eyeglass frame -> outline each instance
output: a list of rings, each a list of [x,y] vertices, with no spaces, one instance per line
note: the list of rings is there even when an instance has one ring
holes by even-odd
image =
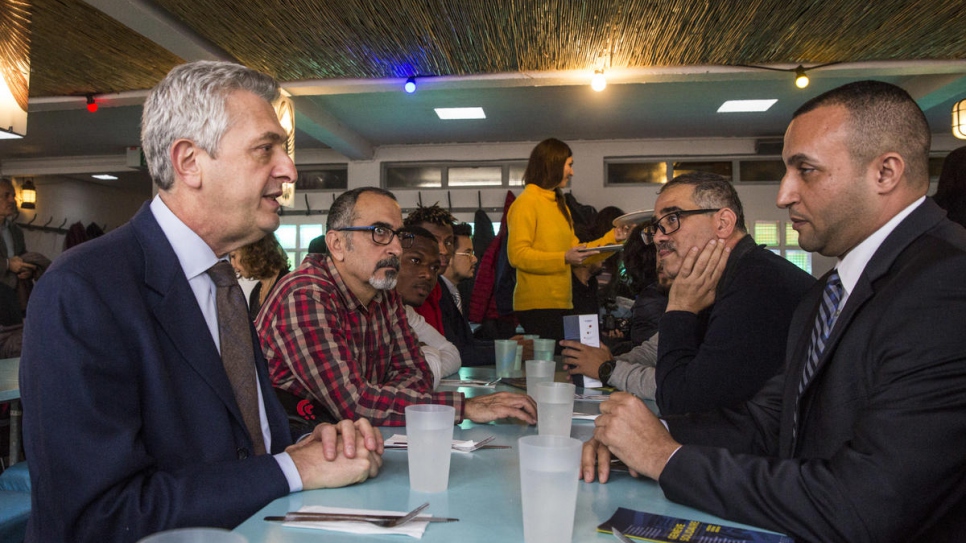
[[[458,255],[461,256],[472,257],[476,257],[475,252],[475,250],[471,249],[468,250],[463,252],[457,252],[453,253],[454,256]]]
[[[385,246],[391,244],[394,238],[398,237],[402,248],[407,249],[413,247],[415,240],[415,235],[410,232],[402,232],[391,228],[385,225],[372,225],[368,226],[352,226],[333,229],[334,231],[345,232],[354,232],[369,231],[374,244]],[[376,232],[381,229],[386,231],[390,234],[389,238],[384,243],[376,239]]]
[[[678,210],[667,213],[659,218],[650,222],[643,227],[641,231],[641,236],[644,243],[648,245],[652,244],[657,230],[665,235],[669,235],[678,231],[681,227],[681,218],[689,216],[717,212],[724,208],[701,208],[703,209],[685,210]],[[678,227],[668,231],[661,223],[664,219],[671,216],[677,216]]]

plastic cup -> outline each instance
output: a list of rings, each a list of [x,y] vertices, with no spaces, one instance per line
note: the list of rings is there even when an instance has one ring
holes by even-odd
[[[537,393],[536,388],[537,384],[543,382],[553,382],[556,364],[553,360],[528,360],[526,363],[526,379],[527,391],[530,396],[535,398]]]
[[[138,543],[248,543],[248,539],[241,535],[221,528],[201,527],[191,527],[162,531],[146,537],[139,540]]]
[[[495,354],[495,359],[496,373],[498,378],[508,377],[512,377],[513,366],[515,362],[516,350],[518,345],[515,340],[494,340]]]
[[[568,542],[572,540],[577,496],[582,442],[574,438],[548,435],[531,435],[518,439],[524,535],[525,543],[549,543]]]
[[[516,348],[513,367],[511,377],[522,377],[524,373],[523,358],[523,354],[524,346],[519,344],[518,344]]]
[[[524,340],[534,340],[539,339],[539,335],[535,334],[525,334],[522,336]]]
[[[441,492],[447,490],[455,417],[455,408],[450,405],[410,405],[405,408],[405,412],[410,486],[413,491],[430,493]]]
[[[554,353],[556,345],[556,340],[552,339],[535,339],[533,342],[533,359],[538,360],[554,360]]]
[[[543,382],[535,385],[536,395],[533,399],[537,402],[538,416],[538,432],[539,436],[552,435],[570,437],[574,401],[575,385],[571,383]]]

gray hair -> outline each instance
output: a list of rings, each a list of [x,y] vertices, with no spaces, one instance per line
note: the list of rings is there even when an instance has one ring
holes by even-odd
[[[174,182],[174,172],[170,157],[170,148],[177,139],[187,139],[193,141],[212,157],[216,159],[221,138],[229,127],[230,120],[227,109],[227,100],[232,91],[241,90],[250,92],[272,103],[279,97],[278,84],[272,77],[234,63],[215,61],[199,61],[177,66],[152,90],[143,107],[141,141],[149,172],[160,190],[169,190]]]
[[[708,172],[697,171],[678,175],[662,187],[660,193],[675,185],[688,185],[693,187],[692,200],[701,209],[729,208],[736,214],[736,229],[743,233],[747,233],[743,208],[737,193],[732,184],[723,176]]]
[[[351,226],[356,216],[355,211],[355,206],[358,199],[362,194],[369,192],[388,197],[395,201],[396,199],[393,193],[384,189],[376,187],[361,187],[344,192],[338,196],[331,206],[328,213],[327,218],[326,230],[329,231],[340,228]]]

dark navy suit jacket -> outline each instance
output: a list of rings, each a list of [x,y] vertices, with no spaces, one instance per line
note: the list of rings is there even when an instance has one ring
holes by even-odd
[[[824,286],[824,278],[806,295],[791,321],[785,373],[771,380],[752,400],[736,409],[667,419],[672,435],[685,445],[669,460],[659,482],[668,498],[725,518],[791,534],[797,541],[848,542],[960,542],[966,532],[966,391],[966,230],[950,221],[929,198],[898,225],[871,258],[838,318],[816,371],[800,399],[796,401],[811,330]],[[797,413],[797,437],[792,435]]]
[[[24,440],[33,487],[33,501],[26,542],[135,541],[152,532],[184,526],[234,527],[272,500],[290,491],[283,473],[272,455],[255,455],[217,349],[178,260],[146,203],[128,224],[62,254],[38,283],[29,307],[20,372]],[[256,368],[271,432],[271,453],[281,452],[291,441],[285,416],[271,388],[264,357],[256,347]],[[260,345],[252,329],[254,346]]]

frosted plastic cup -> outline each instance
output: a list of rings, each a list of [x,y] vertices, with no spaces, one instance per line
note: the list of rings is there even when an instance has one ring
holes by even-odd
[[[523,352],[525,346],[518,344],[516,348],[513,368],[511,372],[511,377],[523,377],[524,373],[523,358]]]
[[[242,535],[218,528],[201,527],[175,529],[159,532],[139,540],[138,543],[248,543],[248,540]]]
[[[534,340],[539,339],[539,335],[535,334],[525,334],[522,336],[524,340]]]
[[[508,377],[512,377],[513,369],[516,358],[516,350],[518,345],[515,340],[494,340],[495,354],[495,358],[496,374],[498,378]]]
[[[455,407],[446,405],[410,405],[405,408],[405,412],[410,486],[413,491],[430,493],[441,492],[447,490],[455,419]]]
[[[535,339],[533,342],[533,358],[536,360],[553,360],[554,353],[556,344],[556,340],[552,339]]]
[[[572,540],[577,496],[582,442],[575,438],[549,435],[530,435],[519,439],[518,444],[520,459],[521,492],[525,543],[551,543],[568,542]]]
[[[536,398],[536,384],[543,382],[553,382],[556,364],[553,360],[528,360],[526,363],[526,379],[527,391],[530,396]]]
[[[532,396],[537,403],[538,415],[538,432],[539,436],[552,435],[570,437],[575,391],[575,385],[571,383],[543,382],[535,385],[536,395]]]

